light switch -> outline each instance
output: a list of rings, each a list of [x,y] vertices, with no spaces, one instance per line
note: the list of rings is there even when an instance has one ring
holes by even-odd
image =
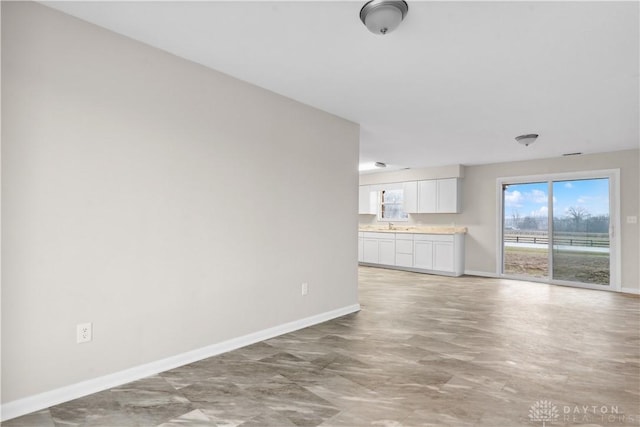
[[[636,224],[637,222],[637,216],[627,216],[627,223],[630,224]]]

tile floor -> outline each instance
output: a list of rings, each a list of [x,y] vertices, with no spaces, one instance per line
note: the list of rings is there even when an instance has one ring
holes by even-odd
[[[218,356],[5,422],[3,426],[291,426],[543,426],[640,426],[640,298],[635,296],[514,281],[469,277],[453,278],[360,267],[360,297],[362,311]]]

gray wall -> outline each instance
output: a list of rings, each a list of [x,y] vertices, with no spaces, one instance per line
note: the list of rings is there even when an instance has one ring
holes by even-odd
[[[358,144],[359,130],[357,125],[115,34],[34,3],[2,2],[2,402],[8,402],[357,303],[357,247],[353,232],[357,225]],[[75,344],[75,326],[83,321],[94,323],[94,342]],[[301,282],[309,282],[310,295],[301,297]]]
[[[639,214],[640,209],[639,202],[640,189],[639,184],[639,150],[622,151],[578,156],[472,166],[465,166],[462,181],[462,214],[419,214],[410,216],[409,224],[419,224],[456,225],[468,227],[468,233],[466,237],[465,266],[466,271],[490,275],[496,274],[497,245],[497,187],[496,178],[607,169],[620,169],[621,254],[622,272],[621,281],[623,288],[640,291],[638,228],[639,224],[626,224],[626,217]],[[360,183],[385,182],[384,173],[375,178],[366,176],[361,177]],[[360,215],[360,224],[374,224],[378,221],[372,215]],[[397,172],[389,175],[389,181],[397,181],[400,177]],[[424,171],[424,179],[431,179],[435,176]],[[440,167],[436,176],[443,177]]]

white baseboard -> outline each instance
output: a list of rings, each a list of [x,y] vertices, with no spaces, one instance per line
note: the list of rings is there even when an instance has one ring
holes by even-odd
[[[13,401],[3,404],[0,410],[0,419],[4,421],[50,407],[62,403],[166,371],[181,366],[230,351],[271,338],[343,316],[360,310],[359,303],[284,324],[208,346],[142,365],[111,374],[67,386]]]
[[[640,289],[636,288],[621,287],[620,292],[624,293],[640,295]]]
[[[481,277],[498,278],[499,276],[495,273],[491,272],[487,272],[470,270],[465,270],[464,273],[466,275],[477,276]]]

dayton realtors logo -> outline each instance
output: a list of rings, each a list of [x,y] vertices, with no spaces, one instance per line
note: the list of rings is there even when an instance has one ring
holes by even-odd
[[[638,422],[637,417],[627,415],[621,412],[618,406],[600,405],[566,405],[559,407],[548,400],[540,400],[531,405],[529,412],[529,418],[532,423],[542,423],[542,427],[559,422],[565,424],[569,423],[582,424],[598,423],[603,424],[607,423],[614,424],[630,425]]]
[[[529,419],[533,422],[542,422],[542,426],[546,427],[546,422],[553,423],[559,419],[560,415],[557,407],[550,401],[545,400],[541,400],[536,402],[530,407],[529,412]]]

